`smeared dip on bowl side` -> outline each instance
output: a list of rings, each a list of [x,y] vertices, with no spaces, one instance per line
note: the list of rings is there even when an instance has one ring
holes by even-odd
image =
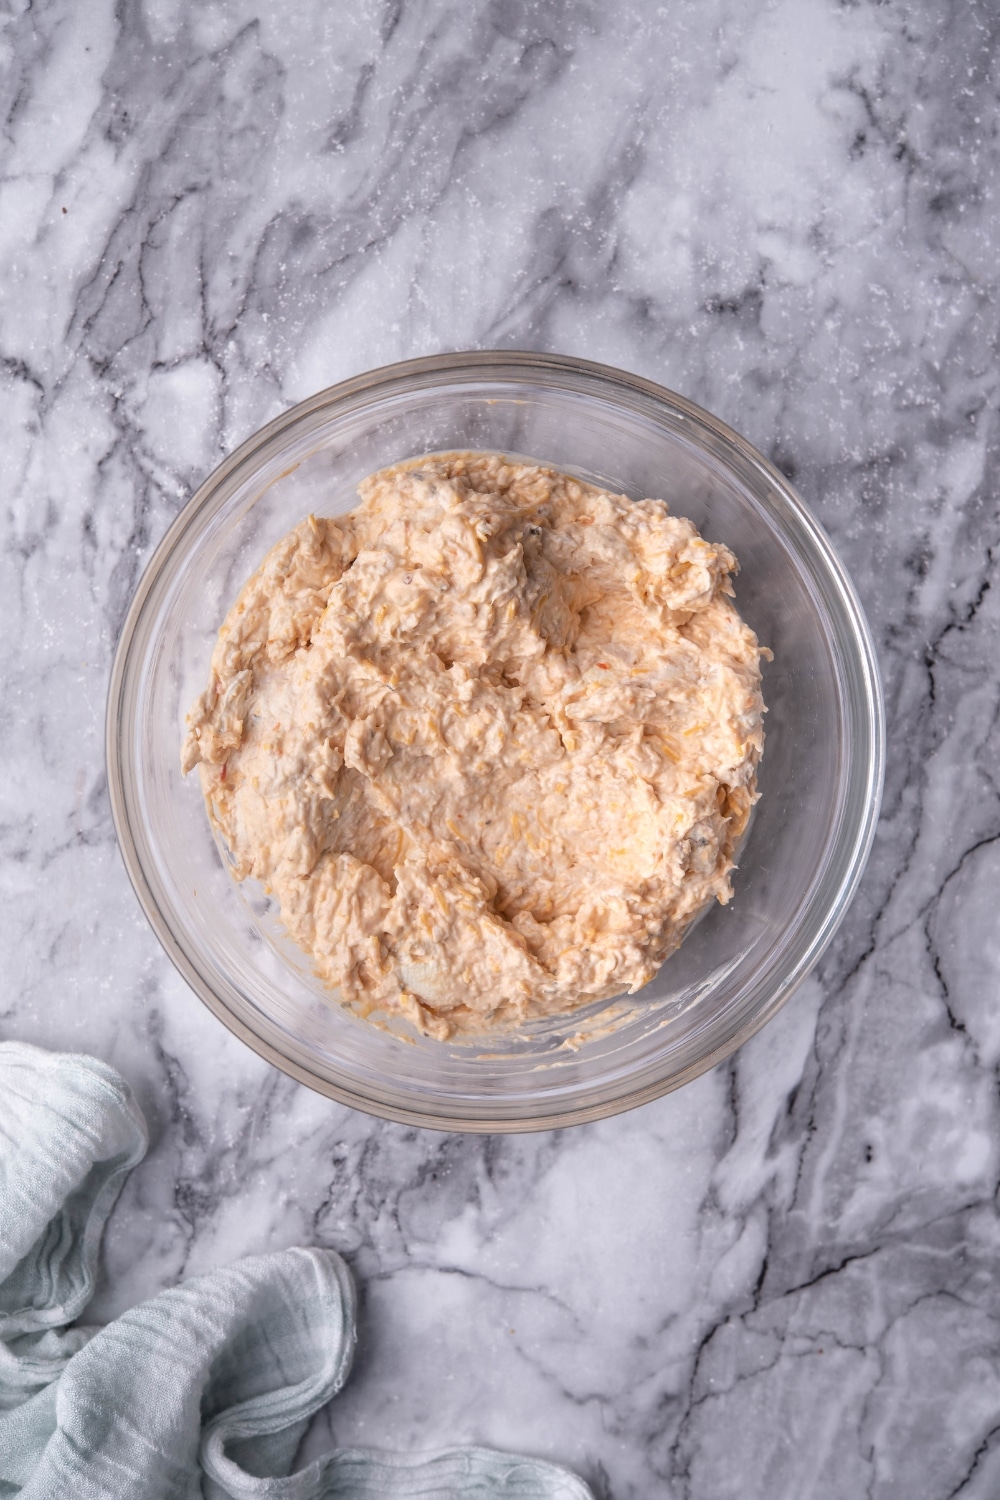
[[[272,549],[242,590],[218,634],[208,688],[192,708],[181,758],[185,773],[198,764],[210,820],[228,849],[235,879],[257,878],[276,900],[288,934],[309,954],[319,976],[361,1015],[401,1015],[432,1038],[488,1033],[638,989],[652,977],[706,903],[730,900],[734,855],[757,796],[756,771],[763,744],[760,660],[764,653],[732,602],[736,558],[656,500],[630,501],[545,466],[470,452],[429,455],[377,472],[359,486],[360,506],[332,520],[309,516]]]

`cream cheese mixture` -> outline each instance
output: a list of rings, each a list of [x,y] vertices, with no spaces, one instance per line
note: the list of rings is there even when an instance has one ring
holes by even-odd
[[[652,977],[706,902],[730,900],[734,852],[756,797],[756,767],[762,750],[761,648],[731,602],[735,558],[657,500],[629,501],[554,470],[488,453],[454,453],[411,460],[365,479],[358,509],[334,520],[310,516],[272,549],[225,619],[214,651],[210,685],[190,713],[182,767],[199,770],[210,817],[229,849],[236,878],[256,877],[278,901],[283,924],[327,983],[362,1014],[402,1015],[433,1037],[507,1029],[526,1019],[636,990]]]

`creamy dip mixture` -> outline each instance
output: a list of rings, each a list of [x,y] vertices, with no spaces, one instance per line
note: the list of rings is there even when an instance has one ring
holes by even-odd
[[[433,1037],[512,1028],[525,1019],[636,990],[650,979],[706,902],[730,900],[734,852],[756,797],[756,767],[762,750],[761,648],[731,602],[735,557],[656,500],[633,502],[553,470],[487,453],[456,453],[411,460],[365,479],[358,509],[332,520],[310,516],[274,547],[244,588],[219,632],[208,688],[192,709],[182,758],[185,772],[198,764],[210,817],[229,849],[236,878],[256,877],[279,902],[282,922],[328,984],[363,1014],[401,1014]]]

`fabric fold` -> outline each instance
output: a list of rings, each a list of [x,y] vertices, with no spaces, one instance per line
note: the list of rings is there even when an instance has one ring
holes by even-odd
[[[91,1297],[101,1234],[125,1176],[146,1151],[146,1125],[126,1084],[114,1070],[88,1057],[51,1054],[22,1043],[0,1043],[0,1497],[42,1500],[64,1495],[80,1500],[390,1500],[398,1496],[442,1500],[476,1497],[510,1500],[593,1500],[582,1481],[559,1466],[476,1447],[415,1456],[344,1449],[293,1473],[296,1452],[311,1416],[339,1392],[349,1373],[356,1341],[355,1293],[347,1264],[331,1249],[295,1249],[251,1258],[192,1279],[141,1304],[102,1329],[68,1328]]]
[[[87,1330],[62,1331],[80,1315],[93,1294],[97,1257],[105,1224],[129,1170],[144,1156],[148,1140],[145,1121],[126,1083],[115,1070],[92,1058],[53,1053],[24,1043],[0,1042],[0,1409],[49,1384],[87,1339]]]
[[[310,1416],[339,1390],[350,1368],[355,1339],[354,1293],[347,1267],[333,1251],[296,1249],[250,1258],[168,1290],[129,1311],[97,1333],[67,1366],[59,1383],[56,1426],[22,1495],[30,1500],[66,1493],[80,1500],[118,1494],[179,1499],[203,1494],[201,1448],[222,1458],[220,1495],[227,1495],[226,1480],[287,1475]]]

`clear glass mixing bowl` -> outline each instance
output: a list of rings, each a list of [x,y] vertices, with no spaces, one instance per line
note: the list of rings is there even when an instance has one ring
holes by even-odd
[[[823,533],[784,478],[744,440],[702,409],[652,383],[610,368],[545,354],[497,352],[447,355],[399,364],[350,380],[303,402],[253,436],[209,477],[169,529],[142,579],[121,634],[111,681],[107,726],[110,795],[120,846],[137,895],[166,951],[192,987],[228,1027],[276,1066],[323,1093],[371,1113],[422,1126],[480,1131],[532,1130],[607,1116],[677,1087],[726,1057],[778,1010],[813,965],[845,912],[870,848],[883,779],[884,710],[871,636],[849,579]],[[775,658],[765,670],[766,745],[760,778],[762,796],[740,856],[733,902],[711,908],[651,983],[636,995],[535,1024],[517,1035],[454,1043],[392,1036],[326,999],[304,956],[284,937],[262,892],[233,882],[210,832],[197,777],[181,778],[179,759],[184,714],[206,683],[213,640],[232,599],[269,547],[309,512],[333,516],[354,507],[356,483],[375,469],[424,452],[472,448],[530,457],[633,497],[657,496],[738,555],[737,606]]]

